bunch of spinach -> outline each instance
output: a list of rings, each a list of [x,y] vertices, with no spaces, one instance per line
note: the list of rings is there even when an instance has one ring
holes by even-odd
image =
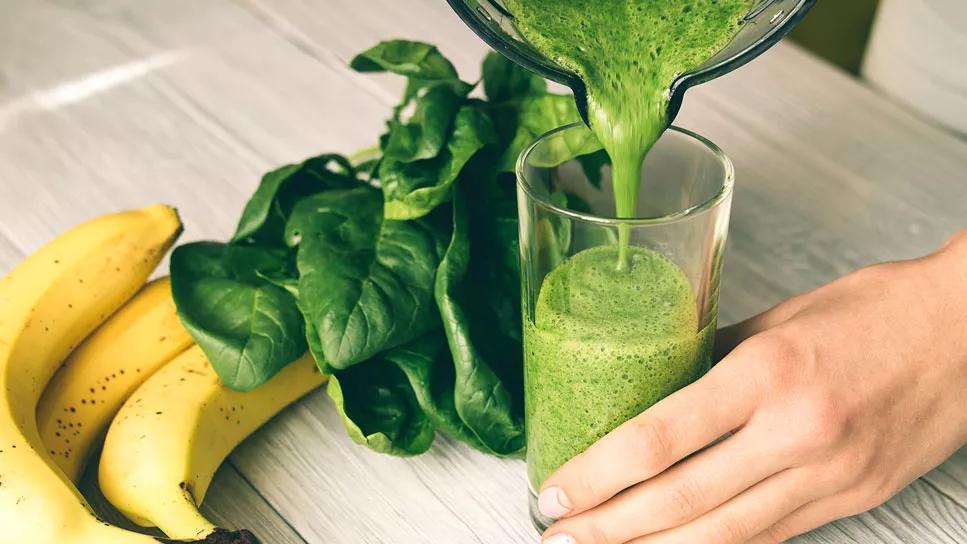
[[[360,72],[390,72],[407,78],[402,100],[392,111],[373,158],[355,165],[340,155],[326,154],[267,173],[242,213],[235,235],[228,243],[200,242],[177,247],[171,261],[172,291],[182,320],[228,388],[254,390],[308,349],[331,378],[328,389],[352,439],[375,450],[398,455],[413,455],[428,450],[437,430],[492,454],[513,455],[524,448],[521,326],[516,197],[512,167],[521,149],[542,132],[579,119],[571,97],[547,93],[546,82],[493,53],[482,64],[482,97],[474,84],[461,81],[454,66],[433,45],[396,39],[379,44],[352,59],[351,67]]]

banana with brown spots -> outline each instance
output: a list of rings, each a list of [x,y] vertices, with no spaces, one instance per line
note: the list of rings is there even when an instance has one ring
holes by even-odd
[[[99,468],[99,482],[103,494],[119,511],[141,526],[156,526],[171,538],[205,538],[215,527],[198,511],[217,468],[239,443],[288,405],[324,383],[326,379],[308,354],[291,363],[269,381],[253,391],[239,393],[224,386],[199,347],[194,346],[165,365],[146,381],[128,400],[117,414],[107,434]]]
[[[127,398],[156,370],[192,345],[192,339],[180,323],[172,297],[169,278],[162,278],[146,285],[126,304],[106,321],[67,358],[43,393],[37,411],[38,424],[42,440],[54,461],[74,483],[80,479],[91,451]]]

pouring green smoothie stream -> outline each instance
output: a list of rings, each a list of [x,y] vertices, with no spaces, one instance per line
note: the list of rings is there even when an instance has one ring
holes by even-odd
[[[702,322],[694,290],[683,269],[656,251],[631,245],[628,230],[619,228],[617,244],[583,250],[561,264],[543,279],[532,320],[525,319],[525,412],[529,481],[535,492],[552,472],[620,424],[704,374],[709,369],[715,324],[714,314]],[[641,184],[643,159],[667,127],[670,86],[679,75],[695,68],[724,47],[739,31],[742,19],[757,0],[505,0],[520,32],[538,51],[579,76],[586,86],[590,127],[610,157],[617,217],[634,218],[639,197],[648,199],[647,171]]]

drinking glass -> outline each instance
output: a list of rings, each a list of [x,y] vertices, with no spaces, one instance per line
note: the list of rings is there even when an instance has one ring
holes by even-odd
[[[705,373],[709,368],[716,320],[722,259],[728,228],[734,174],[731,162],[716,145],[695,133],[672,126],[645,157],[635,218],[616,218],[608,158],[586,125],[576,123],[547,132],[521,154],[517,166],[525,364],[525,417],[530,510],[535,526],[542,532],[553,520],[542,517],[537,508],[537,494],[545,478],[571,457],[578,454],[615,427]],[[620,274],[618,242],[627,240],[631,277],[609,276],[619,281],[581,284],[602,270],[609,274]],[[647,316],[639,319],[634,300],[644,301]],[[615,266],[611,273],[600,267]]]

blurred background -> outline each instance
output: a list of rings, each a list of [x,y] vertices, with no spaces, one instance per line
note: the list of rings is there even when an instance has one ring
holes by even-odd
[[[792,39],[853,74],[858,74],[860,70],[874,20],[880,0],[819,0],[808,16],[792,33]]]
[[[807,18],[791,33],[793,40],[848,72],[862,78],[890,98],[962,137],[967,139],[967,0],[819,0]]]

